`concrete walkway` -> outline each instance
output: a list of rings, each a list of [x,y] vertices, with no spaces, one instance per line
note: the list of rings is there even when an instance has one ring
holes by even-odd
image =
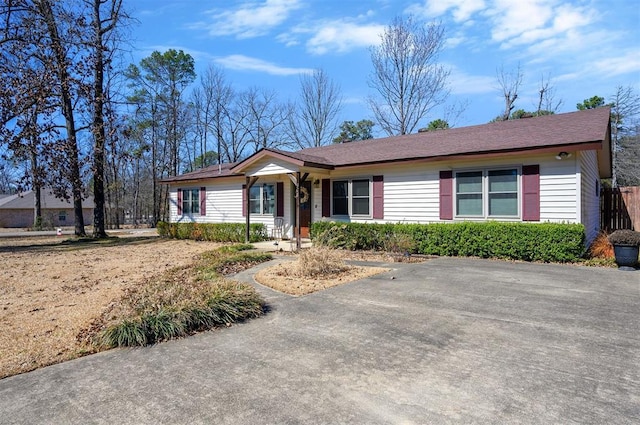
[[[483,423],[553,424],[638,424],[640,411],[640,272],[623,272],[613,269],[440,258],[421,264],[393,264],[394,271],[297,299],[260,287],[273,309],[264,317],[246,323],[147,348],[114,350],[0,380],[0,423],[5,424],[116,424],[292,424],[361,423],[366,424]],[[251,273],[243,272],[237,279],[251,280]]]

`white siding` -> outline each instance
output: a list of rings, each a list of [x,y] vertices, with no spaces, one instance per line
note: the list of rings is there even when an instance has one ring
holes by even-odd
[[[210,180],[203,183],[206,188],[206,216],[196,215],[191,216],[185,215],[177,216],[177,191],[178,187],[183,189],[196,188],[196,185],[183,185],[170,188],[170,222],[224,223],[245,223],[246,217],[242,215],[242,187],[245,179],[225,179],[220,181]],[[278,181],[284,181],[284,202],[285,232],[291,235],[291,204],[289,200],[291,196],[290,181],[285,176],[286,180],[260,179],[257,184],[269,183],[274,184]],[[274,215],[251,214],[250,219],[251,223],[261,223],[266,224],[270,235],[274,222]]]
[[[576,174],[576,159],[574,155],[567,159],[559,161],[553,156],[546,161],[540,163],[540,221],[563,222],[579,223],[577,187],[578,182]]]
[[[579,222],[576,169],[576,156],[560,161],[555,159],[555,154],[532,156],[509,156],[480,160],[429,162],[421,164],[405,164],[385,167],[384,171],[379,167],[361,167],[357,171],[341,170],[331,172],[330,179],[364,177],[376,175],[384,175],[384,220],[353,219],[359,222],[409,222],[426,223],[439,221],[439,172],[443,170],[455,170],[494,167],[516,166],[540,164],[541,221],[562,222]],[[316,205],[317,218],[321,216],[322,205]],[[317,198],[317,204],[321,204],[321,198]]]
[[[403,222],[426,223],[439,221],[439,171],[512,166],[520,168],[524,165],[540,164],[540,209],[542,222],[583,222],[589,229],[587,235],[591,238],[598,221],[594,207],[599,201],[586,195],[595,193],[595,183],[597,175],[597,166],[594,152],[588,152],[583,155],[579,153],[559,162],[552,153],[532,157],[524,155],[480,160],[427,162],[384,166],[373,166],[334,170],[325,174],[309,175],[308,180],[351,178],[370,178],[375,175],[384,175],[384,219],[352,219],[361,222]],[[245,178],[210,179],[198,185],[207,187],[207,216],[177,217],[177,187],[189,188],[197,185],[183,185],[171,187],[171,221],[224,222],[245,222],[242,212],[242,186]],[[285,174],[263,176],[256,184],[284,182],[284,205],[285,233],[291,237],[295,211],[293,197],[293,185]],[[322,184],[312,187],[312,221],[322,220]],[[265,223],[270,231],[273,224],[273,215],[251,215],[251,223]],[[262,170],[270,169],[271,162],[264,161]],[[577,192],[582,186],[582,196]]]
[[[290,173],[298,171],[297,167],[280,159],[268,158],[269,159],[264,159],[258,162],[248,169],[246,171],[246,175],[251,176],[257,176],[274,175]]]
[[[439,171],[431,167],[411,167],[404,170],[397,170],[384,175],[384,217],[386,222],[431,222],[439,220]]]
[[[597,235],[600,230],[600,196],[599,192],[600,184],[596,151],[582,151],[579,156],[579,161],[581,173],[581,221],[585,226],[587,246],[589,245]]]

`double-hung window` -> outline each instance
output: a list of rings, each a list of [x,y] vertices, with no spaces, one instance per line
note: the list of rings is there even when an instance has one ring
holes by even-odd
[[[262,185],[255,185],[250,188],[250,214],[274,214],[275,210],[276,195],[275,190],[275,185],[271,184],[266,184]]]
[[[350,180],[334,180],[332,183],[332,215],[367,216],[371,215],[371,188],[370,179],[354,179]]]
[[[182,214],[187,215],[200,214],[200,198],[199,200],[200,190],[198,189],[183,189],[182,192]]]
[[[456,216],[463,218],[467,217],[472,218],[507,218],[512,217],[516,219],[519,215],[519,182],[518,178],[519,172],[516,168],[505,169],[462,171],[455,173]]]

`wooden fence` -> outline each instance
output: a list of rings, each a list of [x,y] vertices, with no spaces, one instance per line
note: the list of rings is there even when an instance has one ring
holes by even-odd
[[[609,232],[620,229],[631,229],[640,231],[640,185],[633,187],[605,188],[601,189],[601,228]]]

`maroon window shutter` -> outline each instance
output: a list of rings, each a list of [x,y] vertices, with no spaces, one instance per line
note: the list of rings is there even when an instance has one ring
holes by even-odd
[[[206,216],[206,187],[201,187],[200,190],[199,198],[200,204],[200,215],[202,216]]]
[[[522,221],[540,221],[540,180],[539,165],[528,165],[522,167],[522,185],[523,189],[522,206]]]
[[[330,204],[331,200],[330,193],[330,179],[322,179],[322,217],[331,217],[331,211]]]
[[[449,170],[445,171],[440,171],[439,193],[440,209],[440,220],[453,220],[453,172]]]
[[[284,183],[282,182],[277,182],[276,185],[276,216],[279,217],[284,217]]]
[[[373,219],[384,219],[384,183],[383,176],[373,176]]]
[[[177,189],[177,215],[182,215],[182,206],[183,196],[182,189]]]
[[[242,185],[242,215],[243,217],[247,215],[247,210],[246,205],[247,201],[246,194],[246,185]]]

